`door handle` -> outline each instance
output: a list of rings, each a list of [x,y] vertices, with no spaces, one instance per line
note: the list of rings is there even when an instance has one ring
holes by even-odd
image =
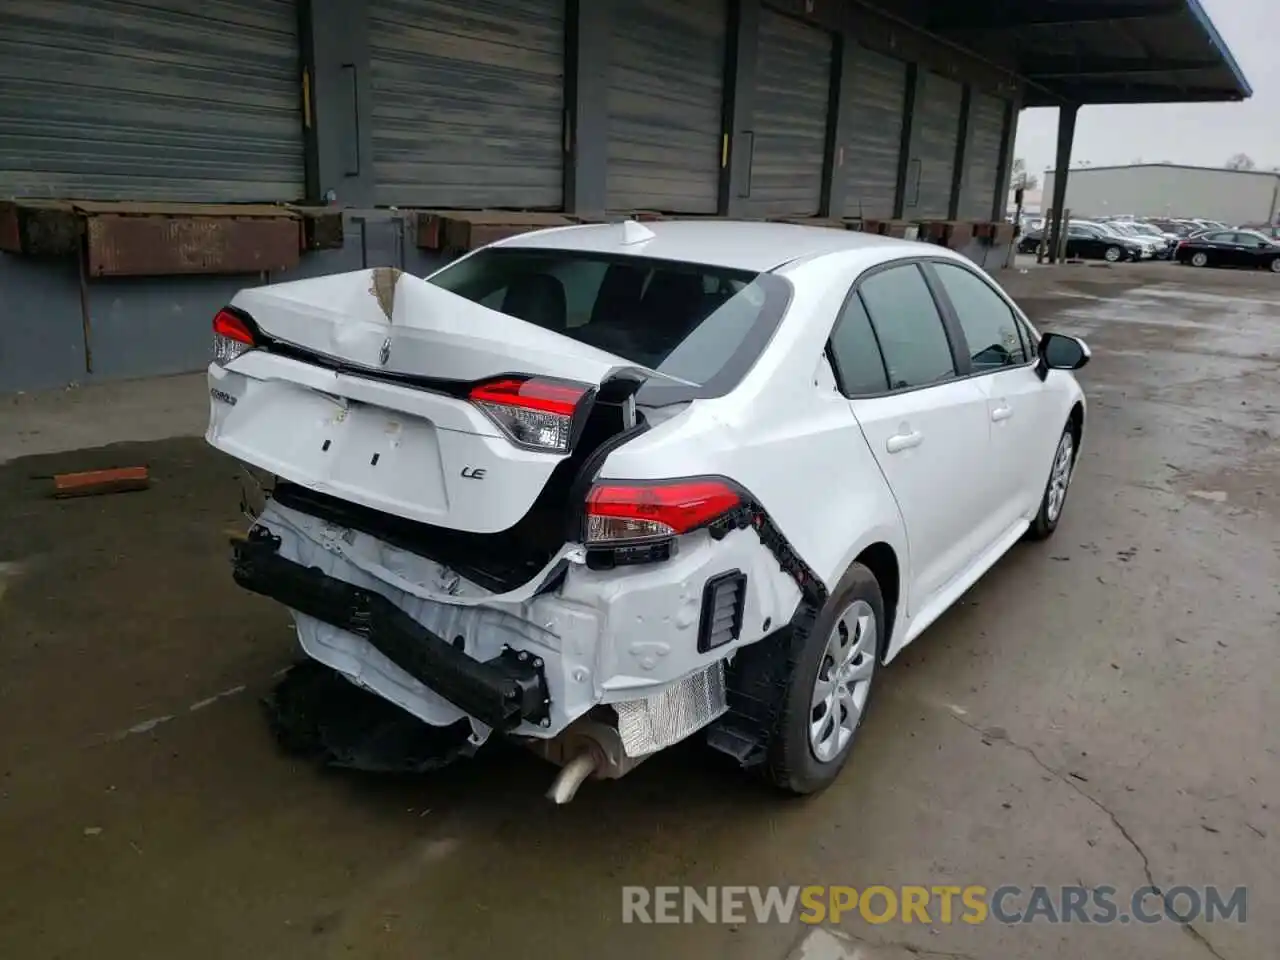
[[[919,431],[914,431],[909,433],[897,434],[889,437],[886,444],[887,449],[890,454],[895,453],[918,446],[922,443],[923,437]]]
[[[993,408],[990,415],[993,422],[998,422],[1006,420],[1012,417],[1014,413],[1013,409],[1006,404]]]

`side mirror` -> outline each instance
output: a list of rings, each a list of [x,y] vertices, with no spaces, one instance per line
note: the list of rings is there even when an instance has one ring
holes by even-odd
[[[1042,335],[1039,345],[1039,355],[1036,371],[1042,381],[1047,377],[1048,371],[1052,369],[1077,370],[1085,366],[1091,358],[1091,353],[1084,341],[1078,338],[1050,332]]]

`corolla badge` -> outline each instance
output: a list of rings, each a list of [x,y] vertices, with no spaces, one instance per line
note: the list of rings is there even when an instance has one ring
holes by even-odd
[[[388,363],[391,350],[391,338],[385,338],[381,346],[379,352],[379,363],[384,366]]]

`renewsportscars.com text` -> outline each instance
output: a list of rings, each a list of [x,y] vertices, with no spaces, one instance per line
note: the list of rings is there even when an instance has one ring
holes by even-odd
[[[1233,921],[1240,924],[1247,921],[1247,888],[1174,886],[1164,891],[1148,885],[1124,892],[1113,886],[1044,886],[920,885],[855,887],[849,886],[799,885],[786,887],[732,886],[711,887],[631,886],[622,887],[622,919],[624,923],[686,924],[691,923],[790,923],[794,919],[807,924],[837,923],[844,917],[857,916],[870,924],[1033,924],[1147,924]]]

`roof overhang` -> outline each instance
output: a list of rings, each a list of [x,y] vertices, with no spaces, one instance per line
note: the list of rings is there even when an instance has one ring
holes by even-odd
[[[1245,76],[1198,0],[993,0],[984,4],[930,0],[924,27],[934,34],[996,62],[1007,64],[1025,83],[1024,106],[1137,103],[1239,101],[1253,95]]]

